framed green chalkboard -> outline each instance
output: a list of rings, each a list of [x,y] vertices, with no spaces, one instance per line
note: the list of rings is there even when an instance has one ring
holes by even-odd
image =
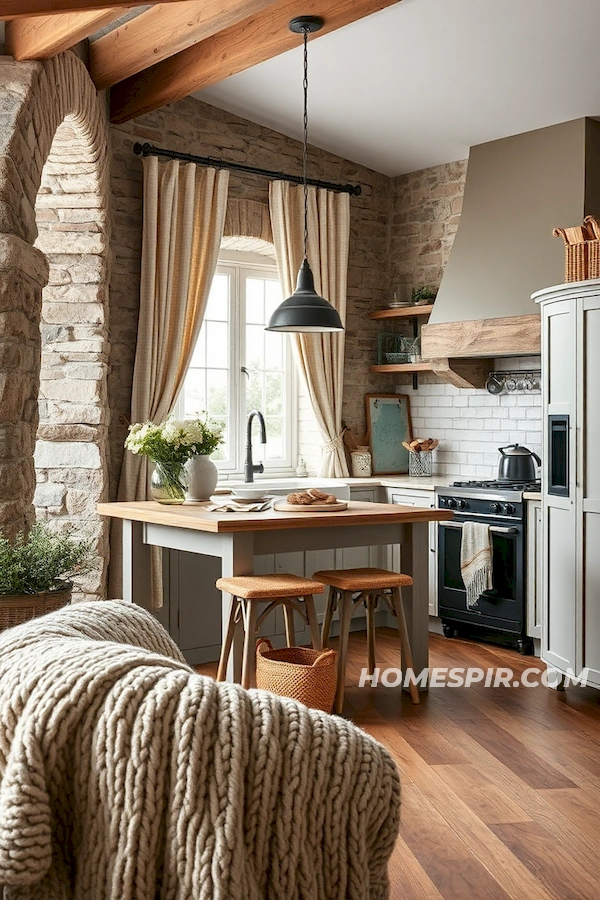
[[[402,445],[403,441],[409,442],[412,438],[409,396],[400,394],[365,394],[366,416],[372,462],[373,475],[397,474],[408,473],[408,450]]]

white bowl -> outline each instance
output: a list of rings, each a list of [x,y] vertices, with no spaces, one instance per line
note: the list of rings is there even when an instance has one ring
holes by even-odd
[[[256,486],[251,487],[237,487],[233,488],[233,498],[237,497],[246,500],[260,500],[266,497],[267,492],[264,488]]]

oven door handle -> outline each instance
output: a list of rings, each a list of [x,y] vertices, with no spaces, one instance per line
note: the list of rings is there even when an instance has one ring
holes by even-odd
[[[496,534],[516,534],[518,530],[516,527],[512,527],[490,526],[490,532]],[[439,522],[440,526],[444,528],[449,528],[458,530],[462,530],[464,524],[453,522]]]

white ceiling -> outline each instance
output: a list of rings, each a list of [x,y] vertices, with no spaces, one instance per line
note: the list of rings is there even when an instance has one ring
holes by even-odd
[[[396,5],[312,42],[309,46],[309,142],[391,176],[466,157],[472,145],[583,116],[600,116],[600,2],[596,0],[404,0]],[[301,138],[301,47],[195,94],[198,98],[295,138]]]

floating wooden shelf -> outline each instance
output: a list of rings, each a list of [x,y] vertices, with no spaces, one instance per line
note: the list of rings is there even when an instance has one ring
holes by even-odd
[[[433,371],[431,361],[425,360],[417,363],[391,364],[374,365],[369,368],[370,373],[408,373],[429,372]]]
[[[393,308],[382,309],[369,313],[369,319],[375,319],[400,318],[408,318],[429,316],[433,308],[433,304],[429,305],[403,307],[392,309]]]
[[[390,374],[416,374],[420,372],[431,372],[445,381],[459,388],[481,388],[485,387],[487,376],[493,367],[493,361],[488,358],[464,359],[455,359],[441,358],[432,360],[424,360],[418,363],[380,365],[372,366],[368,369],[371,373]]]

